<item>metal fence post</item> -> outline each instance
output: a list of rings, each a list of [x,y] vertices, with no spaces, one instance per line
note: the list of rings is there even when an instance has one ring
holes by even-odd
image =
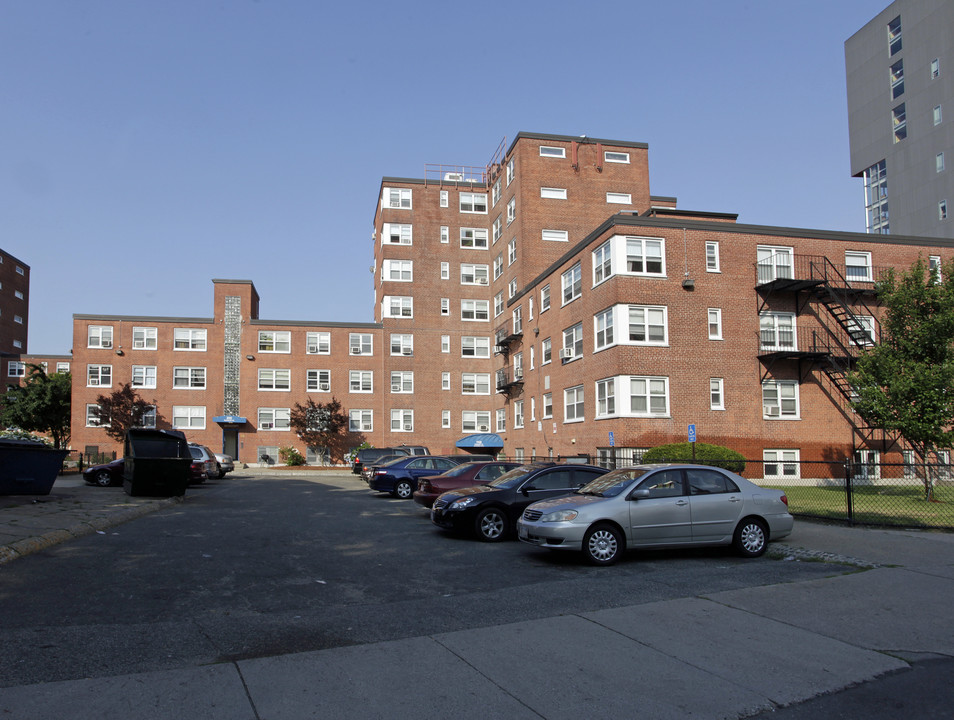
[[[853,524],[852,480],[852,463],[850,459],[846,457],[844,464],[846,473],[845,476],[846,503],[847,513],[847,520],[849,524]]]

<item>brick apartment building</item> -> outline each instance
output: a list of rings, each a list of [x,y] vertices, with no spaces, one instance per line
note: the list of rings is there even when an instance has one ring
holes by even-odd
[[[0,248],[0,357],[10,357],[26,352],[28,335],[30,270],[29,266]]]
[[[472,441],[523,458],[588,454],[603,462],[632,463],[646,447],[686,440],[688,424],[695,425],[698,440],[728,446],[781,472],[794,472],[784,461],[841,459],[853,453],[899,452],[901,448],[863,425],[848,407],[846,376],[853,356],[880,334],[873,285],[884,266],[908,267],[920,254],[937,263],[954,257],[954,240],[744,225],[733,214],[680,211],[675,198],[650,195],[647,144],[522,132],[485,167],[426,166],[423,178],[384,177],[380,186],[373,242],[376,317],[372,324],[261,320],[257,291],[249,280],[214,280],[213,317],[185,318],[74,315],[73,447],[113,448],[98,422],[95,398],[131,381],[145,399],[155,401],[159,425],[181,428],[192,438],[252,464],[290,444],[307,452],[288,427],[288,411],[297,402],[339,400],[350,419],[352,444],[423,444],[440,453]]]

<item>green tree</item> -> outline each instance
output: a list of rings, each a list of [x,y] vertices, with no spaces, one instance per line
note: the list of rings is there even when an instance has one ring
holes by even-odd
[[[341,411],[341,403],[334,397],[327,403],[316,403],[310,397],[304,406],[296,402],[290,413],[290,425],[307,447],[314,449],[326,447],[333,461],[341,460],[344,454],[345,434],[349,421],[348,416]]]
[[[131,387],[130,383],[126,383],[109,395],[101,395],[97,397],[100,415],[100,421],[108,436],[121,443],[125,441],[126,431],[130,428],[143,427],[143,418],[155,407],[155,401],[147,402]],[[158,412],[155,420],[158,425],[159,419]]]
[[[63,448],[68,445],[71,434],[70,414],[71,410],[71,373],[59,373],[49,374],[39,365],[29,364],[29,373],[22,385],[10,385],[6,393],[0,400],[0,417],[4,426],[14,426],[26,430],[48,435],[56,448]]]
[[[929,271],[922,257],[910,269],[899,273],[890,268],[877,284],[878,297],[884,310],[878,344],[864,351],[848,378],[856,395],[852,406],[870,426],[896,432],[906,441],[918,459],[927,500],[933,500],[934,474],[927,462],[930,454],[951,446],[954,438],[951,425],[954,410],[954,261],[945,265],[941,274]]]

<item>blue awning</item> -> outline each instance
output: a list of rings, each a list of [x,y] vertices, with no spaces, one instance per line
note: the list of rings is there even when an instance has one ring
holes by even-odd
[[[224,426],[226,425],[233,426],[243,425],[247,423],[247,418],[240,416],[229,415],[225,416],[218,416],[213,418],[213,422],[217,423]]]
[[[503,442],[499,435],[495,434],[472,434],[458,440],[456,444],[457,448],[503,448]]]

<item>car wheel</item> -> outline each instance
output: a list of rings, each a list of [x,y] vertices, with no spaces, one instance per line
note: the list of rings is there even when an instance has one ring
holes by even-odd
[[[744,557],[751,558],[758,557],[765,553],[767,548],[768,536],[767,528],[764,522],[757,518],[746,518],[737,526],[733,539],[733,544],[738,553]]]
[[[216,468],[216,473],[214,477],[214,479],[219,479],[223,478],[225,474],[221,468],[221,467],[217,465]]]
[[[600,566],[611,565],[617,561],[624,548],[623,539],[619,531],[610,525],[596,525],[588,530],[583,539],[583,551],[589,563]]]
[[[409,481],[403,480],[399,480],[395,486],[393,493],[393,496],[400,499],[407,499],[411,497],[413,493],[413,489]]]
[[[508,521],[504,512],[496,508],[487,508],[478,513],[475,520],[475,530],[478,538],[483,541],[490,542],[497,542],[503,540],[507,534],[507,525]]]
[[[101,487],[108,487],[112,485],[113,481],[112,475],[106,470],[100,470],[94,475],[95,484]]]

